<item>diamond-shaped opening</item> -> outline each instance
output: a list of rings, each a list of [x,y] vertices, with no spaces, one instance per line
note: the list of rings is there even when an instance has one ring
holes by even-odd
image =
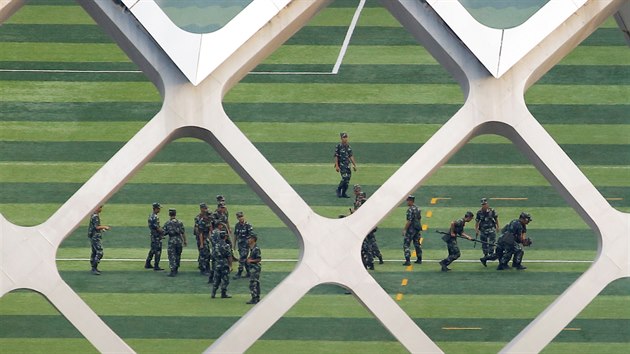
[[[534,116],[557,142],[612,206],[625,212],[630,204],[630,125],[628,119],[630,108],[630,58],[627,45],[613,18],[609,18],[590,36],[540,79],[526,94],[528,108]]]
[[[526,21],[546,4],[550,0],[458,0],[477,21],[489,27],[501,29],[505,29],[519,26]]]
[[[14,290],[0,298],[0,320],[2,332],[0,342],[4,352],[21,353],[68,352],[97,353],[97,351],[66,318],[39,293],[28,290]]]
[[[76,231],[63,242],[58,252],[58,267],[63,278],[123,340],[138,351],[153,351],[151,340],[157,336],[165,341],[164,352],[168,352],[177,341],[184,340],[184,351],[199,351],[206,348],[245,313],[252,306],[245,303],[250,299],[249,280],[244,269],[242,278],[234,279],[238,269],[239,247],[233,252],[236,258],[230,277],[228,292],[234,298],[222,300],[220,288],[215,299],[210,298],[211,286],[199,267],[199,252],[194,234],[194,219],[200,212],[200,203],[207,203],[210,214],[217,210],[217,195],[223,196],[227,207],[228,223],[233,234],[238,222],[236,213],[241,210],[259,238],[258,244],[262,252],[261,294],[262,298],[295,268],[299,251],[296,237],[258,196],[206,142],[191,138],[182,138],[169,143],[115,194],[106,203],[101,213],[101,223],[113,227],[102,236],[104,256],[99,266],[101,276],[94,276],[90,271],[90,243],[86,238],[88,218]],[[168,237],[163,240],[159,265],[164,271],[144,268],[151,244],[148,220],[153,211],[153,202],[161,203],[162,208],[158,216],[162,228],[169,219],[169,209],[176,209],[177,217],[184,225],[188,245],[183,247],[177,276],[169,278]],[[155,268],[155,256],[149,261]]]
[[[452,78],[379,2],[369,0],[360,12],[356,27],[352,27],[352,19],[357,13],[358,1],[335,1],[320,13],[232,89],[226,96],[223,103],[227,114],[310,206],[322,215],[335,218],[341,213],[347,214],[353,203],[352,185],[360,184],[368,195],[372,193],[463,105],[463,96],[460,88]],[[347,132],[357,165],[357,172],[353,171],[346,194],[352,198],[337,198],[336,191],[341,179],[334,167],[334,147],[340,142],[340,132]],[[344,48],[345,37],[350,38],[348,47]],[[345,54],[340,56],[341,49],[346,49]]]
[[[44,221],[57,209],[160,109],[161,99],[156,89],[128,58],[94,22],[84,10],[73,2],[57,2],[53,4],[32,2],[20,9],[0,27],[0,86],[2,90],[0,101],[0,135],[1,157],[0,180],[2,192],[0,199],[0,212],[12,222],[23,225],[35,225]]]
[[[418,264],[413,244],[410,245],[411,266],[403,266],[403,238],[400,233],[406,222],[407,204],[402,204],[380,223],[376,236],[384,261],[381,266],[375,256],[373,277],[445,352],[461,352],[461,345],[466,345],[467,351],[496,352],[515,336],[589,267],[597,252],[597,239],[589,227],[517,148],[506,138],[495,135],[482,135],[472,139],[458,151],[415,192],[415,203],[422,212],[422,264]],[[448,267],[452,271],[442,272],[439,262],[448,256],[447,245],[436,231],[448,232],[452,221],[463,218],[466,211],[479,212],[481,198],[488,198],[489,206],[498,212],[500,227],[515,220],[523,210],[533,216],[526,235],[535,241],[532,247],[524,247],[525,252],[522,263],[528,269],[521,271],[514,269],[497,271],[498,262],[490,260],[485,268],[479,260],[484,254],[482,244],[460,239],[456,242],[462,255]],[[507,317],[501,308],[506,308],[521,295],[525,303]],[[465,225],[464,232],[475,238],[475,217]],[[461,294],[468,294],[466,299],[461,299]]]
[[[247,353],[294,352],[324,353],[339,352],[349,353],[368,352],[406,353],[407,351],[356,298],[343,288],[335,285],[325,284],[317,286],[310,291],[277,322],[249,349]]]
[[[254,0],[155,0],[156,3],[173,22],[179,27],[189,32],[196,33],[209,33],[220,29],[236,16]]]
[[[623,278],[612,282],[572,321],[562,331],[542,352],[547,354],[556,353],[596,353],[606,353],[625,352],[630,345],[630,278]]]

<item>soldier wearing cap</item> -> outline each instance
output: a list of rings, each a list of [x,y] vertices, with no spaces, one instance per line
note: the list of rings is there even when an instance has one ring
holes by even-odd
[[[210,214],[208,212],[208,208],[206,203],[200,203],[200,213],[194,218],[194,234],[196,239],[198,252],[198,268],[201,275],[209,275],[210,271],[211,244],[210,235],[212,227],[212,222]]]
[[[494,254],[495,250],[496,234],[496,230],[500,228],[499,223],[498,214],[494,209],[489,207],[488,202],[486,198],[481,198],[481,208],[477,211],[475,220],[476,220],[475,228],[476,236],[480,236],[480,240],[482,241],[482,249],[484,256],[480,260],[484,266],[486,266],[486,262],[491,255]]]
[[[502,270],[510,268],[508,264],[512,257],[512,267],[519,270],[523,270],[527,268],[521,264],[524,255],[523,242],[526,238],[527,226],[532,220],[531,215],[523,211],[519,216],[519,218],[513,220],[502,229],[502,236],[499,238],[497,250],[497,258],[499,258],[499,264],[496,270]]]
[[[215,260],[215,269],[213,273],[213,283],[212,287],[211,298],[215,298],[217,290],[221,288],[221,298],[232,298],[227,292],[227,290],[229,283],[229,274],[232,269],[232,263],[233,257],[232,248],[227,241],[228,237],[227,233],[221,232],[219,234],[219,238],[214,245],[213,253]]]
[[[183,246],[187,246],[187,242],[185,234],[185,229],[183,223],[176,218],[176,209],[169,209],[169,215],[170,219],[164,224],[164,233],[169,236],[167,252],[169,261],[170,272],[168,276],[173,277],[178,274],[178,269],[180,266],[180,262]]]
[[[217,208],[212,215],[212,224],[214,228],[219,223],[226,223],[226,232],[230,235],[232,234],[231,229],[229,225],[229,217],[227,211],[226,205],[224,201],[218,202]],[[232,244],[231,243],[228,237],[228,244]]]
[[[152,213],[148,218],[148,225],[150,232],[150,250],[148,253],[144,267],[147,269],[153,268],[155,271],[159,271],[163,270],[159,265],[162,249],[162,239],[164,238],[164,234],[163,230],[160,226],[160,221],[158,215],[161,209],[160,203],[156,202],[152,204]],[[154,263],[152,266],[151,262],[154,258]]]
[[[421,265],[422,261],[422,250],[420,242],[420,231],[422,230],[421,221],[421,211],[415,204],[415,196],[411,195],[406,198],[408,209],[406,215],[406,222],[402,232],[403,238],[403,248],[405,260],[403,264],[405,266],[411,265],[410,261],[411,253],[410,248],[412,241],[416,252],[417,260],[414,262]]]
[[[238,221],[235,225],[233,239],[232,244],[238,248],[239,256],[239,262],[237,274],[233,277],[236,279],[242,276],[243,268],[246,272],[246,277],[250,277],[250,270],[248,266],[247,260],[248,252],[249,252],[248,241],[249,237],[253,234],[253,228],[251,224],[245,220],[244,213],[240,211],[236,213]]]
[[[247,241],[249,253],[246,259],[248,270],[249,268],[250,280],[249,285],[251,300],[246,303],[248,304],[255,304],[259,302],[260,298],[260,284],[261,262],[262,257],[261,255],[261,251],[257,243],[257,236],[253,231]]]
[[[348,136],[346,132],[340,133],[341,142],[336,145],[334,156],[335,170],[341,174],[341,180],[337,188],[336,193],[337,197],[342,198],[350,198],[346,193],[350,182],[352,171],[350,168],[351,163],[355,172],[356,170],[356,162],[354,158],[352,149],[348,143]]]
[[[461,255],[457,242],[457,237],[463,237],[469,240],[473,239],[463,231],[466,223],[471,221],[474,215],[471,211],[467,211],[464,216],[464,218],[452,221],[450,227],[450,232],[441,238],[447,243],[448,257],[440,261],[439,263],[441,266],[441,270],[445,272],[452,269],[446,267],[460,257]]]
[[[90,221],[88,228],[88,237],[91,242],[91,257],[90,255],[91,270],[92,274],[97,275],[101,274],[98,269],[98,265],[104,254],[101,241],[102,239],[102,233],[105,231],[110,230],[110,227],[106,225],[101,225],[100,216],[101,210],[102,212],[103,205],[99,205],[91,216]]]
[[[227,234],[228,233],[224,230],[228,229],[225,223],[218,223],[213,229],[210,239],[211,239],[211,247],[212,245],[210,256],[210,270],[209,274],[208,283],[212,283],[214,279],[214,275],[216,268],[216,262],[215,247],[221,238],[223,234]],[[229,237],[228,240],[229,242]]]

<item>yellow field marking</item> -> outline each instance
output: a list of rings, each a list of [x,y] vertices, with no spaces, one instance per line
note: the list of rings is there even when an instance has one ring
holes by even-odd
[[[430,204],[437,204],[439,200],[449,200],[452,198],[447,198],[435,197],[437,198],[432,198],[430,202]]]
[[[427,211],[426,213],[426,217],[431,218],[433,214],[433,212],[431,211]]]
[[[606,200],[613,201],[620,201],[624,199],[625,198],[605,198]]]
[[[415,251],[412,252],[412,257],[417,257],[417,255]]]
[[[423,224],[422,226],[422,230],[425,231],[428,229],[428,224]]]
[[[406,271],[412,271],[413,270],[413,266],[411,265],[407,266],[406,267]]]
[[[402,293],[398,293],[396,296],[396,300],[399,301],[401,301],[403,297],[403,294]]]
[[[483,328],[479,327],[442,327],[443,330],[480,330]]]
[[[563,330],[568,331],[581,331],[581,328],[572,328],[566,327],[568,328],[564,328]]]
[[[488,199],[495,200],[528,200],[528,198],[524,197],[493,197]]]
[[[402,280],[401,284],[402,286],[406,286],[408,283],[408,278],[407,280],[406,278]]]
[[[424,238],[422,237],[420,237],[419,242],[420,246],[422,246]]]

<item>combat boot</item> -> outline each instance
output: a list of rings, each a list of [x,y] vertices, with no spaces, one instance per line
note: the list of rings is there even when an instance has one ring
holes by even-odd
[[[215,298],[216,296],[216,294],[217,288],[215,288],[213,287],[211,294],[211,298]]]
[[[417,264],[422,264],[422,258],[420,257],[419,256],[415,262]]]
[[[101,275],[100,271],[95,267],[92,267],[91,271],[93,275]]]
[[[405,257],[405,262],[401,265],[405,266],[407,266],[411,265],[409,257]]]
[[[177,273],[176,271],[172,270],[171,271],[167,276],[170,277],[175,277]]]
[[[518,270],[524,270],[528,268],[524,266],[523,266],[519,263],[517,264],[512,264],[513,268],[514,268]]]
[[[484,257],[483,257],[479,259],[483,266],[486,267],[487,267],[487,260],[485,255]]]
[[[248,270],[245,275],[246,278],[250,278],[251,276],[250,272]]]
[[[497,270],[505,270],[510,268],[506,267],[508,266],[502,263],[499,263],[498,267],[497,265]]]
[[[346,186],[341,189],[341,197],[344,198],[351,198],[346,194],[347,190],[348,187]]]
[[[153,266],[150,261],[151,260],[147,258],[147,260],[146,260],[144,268],[146,269],[150,269],[154,267]]]
[[[439,263],[441,266],[441,271],[446,272],[451,270],[451,269],[447,267],[446,259],[439,262]]]
[[[255,297],[256,298],[253,298],[249,301],[245,303],[247,304],[257,304],[259,301],[259,299]]]
[[[339,198],[341,198],[341,188],[339,185],[336,190],[336,196]]]
[[[379,257],[378,255],[379,263],[380,264],[384,264],[382,255],[380,255]]]
[[[227,290],[223,290],[221,293],[221,298],[232,298],[232,296],[227,293]]]

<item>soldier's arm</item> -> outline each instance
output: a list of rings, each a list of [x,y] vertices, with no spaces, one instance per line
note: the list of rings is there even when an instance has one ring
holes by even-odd
[[[477,220],[475,224],[475,229],[476,235],[479,235],[479,220]]]
[[[454,226],[455,228],[455,221],[452,221],[450,227],[450,234],[452,237],[456,237],[455,231]]]
[[[500,225],[498,216],[496,216],[495,219],[496,229],[499,230],[500,230]]]
[[[350,158],[351,161],[353,166],[354,171],[355,171],[357,170],[356,163],[356,162],[353,155],[351,155]]]

